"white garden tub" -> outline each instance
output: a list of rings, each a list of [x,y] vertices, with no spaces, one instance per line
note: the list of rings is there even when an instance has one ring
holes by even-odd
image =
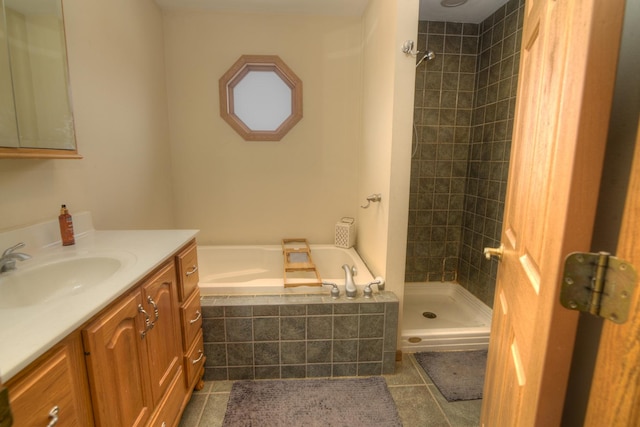
[[[292,294],[329,294],[331,286],[310,286],[284,287],[284,268],[282,247],[278,245],[255,245],[247,246],[198,246],[198,260],[200,280],[199,285],[202,296],[221,295],[269,295]],[[330,245],[311,245],[311,255],[323,281],[336,283],[341,290],[341,295],[344,295],[344,278],[343,264],[355,267],[357,273],[353,278],[358,287],[360,296],[365,285],[374,280],[372,275],[354,248],[346,249]]]

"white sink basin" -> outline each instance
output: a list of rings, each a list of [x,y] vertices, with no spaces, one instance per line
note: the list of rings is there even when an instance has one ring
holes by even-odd
[[[123,265],[123,261],[117,257],[107,256],[86,256],[77,258],[69,258],[27,268],[0,274],[0,308],[12,308],[23,307],[43,303],[54,298],[80,293],[101,283],[115,274]]]

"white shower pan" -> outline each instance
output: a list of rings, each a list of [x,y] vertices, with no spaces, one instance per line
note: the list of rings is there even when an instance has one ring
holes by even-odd
[[[411,353],[429,351],[464,350],[475,350],[488,348],[491,323],[492,310],[459,284],[451,282],[430,282],[426,283],[406,283],[405,287],[402,326],[402,341],[401,348],[404,353]]]

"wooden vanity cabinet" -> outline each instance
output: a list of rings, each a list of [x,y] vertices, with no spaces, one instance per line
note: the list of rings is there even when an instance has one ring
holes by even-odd
[[[180,361],[182,356],[177,307],[177,284],[174,264],[171,259],[150,278],[115,304],[82,330],[96,425],[101,426],[146,426],[171,384],[184,376]],[[179,406],[174,414],[167,414],[167,426],[174,425],[180,410]],[[182,396],[173,396],[182,403],[185,396],[183,392]]]
[[[199,390],[203,388],[204,365],[205,361],[202,328],[202,312],[198,284],[199,280],[196,243],[195,239],[176,254],[176,263],[178,267],[178,286],[180,302],[180,317],[182,332],[182,346],[185,376],[185,385],[188,390],[195,389]]]
[[[194,387],[203,385],[204,362],[202,324],[198,285],[196,242],[192,240],[132,288],[6,383],[15,427],[48,425],[80,427],[101,426],[127,427],[132,426],[176,427]]]
[[[7,382],[11,409],[13,415],[14,427],[29,426],[41,426],[54,425],[53,421],[57,420],[56,427],[72,426],[83,427],[93,425],[93,418],[83,355],[82,341],[79,331],[76,331],[43,355],[34,363]]]

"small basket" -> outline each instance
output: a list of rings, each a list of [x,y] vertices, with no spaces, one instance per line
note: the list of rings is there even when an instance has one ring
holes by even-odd
[[[343,248],[350,248],[354,246],[356,239],[356,231],[355,227],[354,218],[348,217],[343,217],[335,226],[335,246]]]

